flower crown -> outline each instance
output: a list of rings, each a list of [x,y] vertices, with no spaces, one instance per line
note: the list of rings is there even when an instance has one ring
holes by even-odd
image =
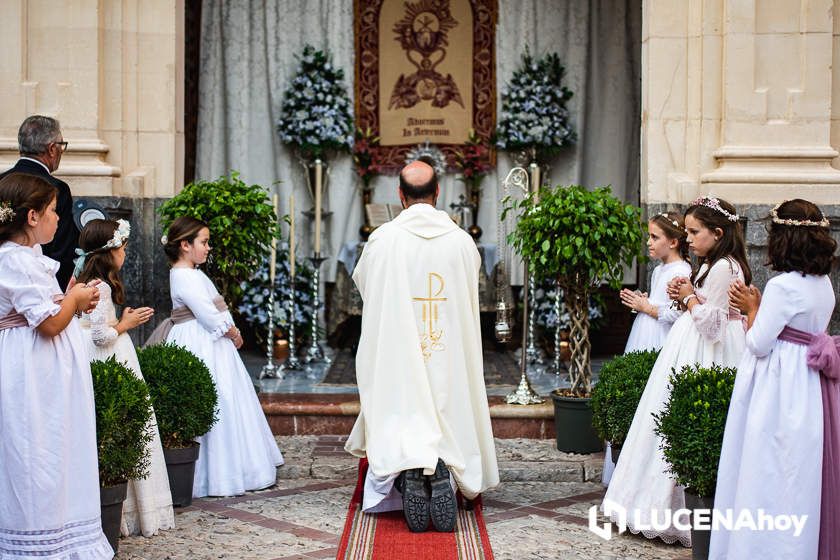
[[[0,203],[0,224],[10,222],[15,219],[16,214],[12,208],[9,202],[4,201]]]
[[[663,217],[667,220],[676,228],[681,231],[683,231],[684,227],[680,225],[678,221],[676,220],[671,219],[667,212],[662,212],[657,215]]]
[[[826,228],[830,227],[830,223],[823,213],[821,221],[788,219],[780,218],[777,212],[780,206],[788,201],[786,200],[776,205],[770,212],[771,222],[778,224],[791,226],[822,227]]]
[[[101,247],[90,251],[85,251],[80,248],[76,248],[75,253],[79,256],[74,260],[75,266],[73,276],[77,278],[84,268],[86,257],[91,254],[118,248],[124,245],[128,239],[130,234],[130,226],[129,222],[123,219],[117,219],[118,226],[110,240]]]
[[[718,198],[702,196],[696,199],[690,205],[701,205],[712,209],[724,215],[730,222],[737,222],[739,218],[738,214],[734,214],[729,212],[722,207]]]

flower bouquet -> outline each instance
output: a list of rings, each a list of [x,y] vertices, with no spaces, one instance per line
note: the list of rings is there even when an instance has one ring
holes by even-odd
[[[281,115],[277,123],[277,130],[281,140],[295,149],[304,160],[323,158],[325,150],[348,151],[353,143],[353,126],[352,107],[343,82],[344,71],[332,65],[327,54],[307,44],[299,57],[300,63],[297,73],[285,93]]]
[[[533,58],[526,47],[521,66],[514,72],[511,80],[502,93],[502,116],[496,130],[496,147],[511,152],[525,152],[527,160],[543,163],[559,152],[560,148],[575,141],[576,135],[569,120],[569,114],[566,103],[574,94],[562,84],[564,69],[557,54],[551,53],[539,58]]]

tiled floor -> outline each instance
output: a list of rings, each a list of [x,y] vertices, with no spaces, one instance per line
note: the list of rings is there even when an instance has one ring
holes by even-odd
[[[126,560],[201,560],[208,559],[265,560],[319,559],[335,557],[355,480],[356,460],[344,453],[342,436],[278,437],[287,464],[279,469],[277,485],[267,490],[230,498],[195,500],[192,506],[177,510],[176,528],[151,538],[135,537],[122,539],[118,558]],[[483,496],[488,533],[495,556],[499,560],[622,558],[653,559],[689,559],[690,551],[677,545],[669,545],[627,534],[605,541],[589,532],[587,516],[590,507],[599,503],[604,491],[597,481],[602,457],[566,455],[558,452],[546,440],[496,440],[503,484]]]

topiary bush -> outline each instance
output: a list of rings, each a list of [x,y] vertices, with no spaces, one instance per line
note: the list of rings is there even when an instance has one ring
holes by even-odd
[[[724,367],[714,364],[707,368],[697,364],[683,367],[679,374],[672,370],[670,381],[672,387],[670,397],[661,413],[654,415],[656,432],[662,439],[661,449],[674,479],[688,491],[699,496],[714,496],[717,472],[728,410],[737,369]]]
[[[208,224],[211,234],[210,244],[213,248],[204,267],[228,305],[234,310],[242,295],[241,283],[249,278],[269,256],[272,236],[281,237],[278,222],[264,188],[258,185],[248,185],[240,179],[238,172],[232,170],[229,176],[223,176],[214,181],[197,181],[186,185],[182,191],[163,204],[158,210],[164,230],[179,216],[190,216]]]
[[[146,381],[154,408],[163,446],[169,448],[180,448],[194,445],[194,439],[208,432],[217,420],[217,405],[218,397],[215,385],[210,373],[203,361],[185,348],[172,344],[166,343],[146,347],[138,351],[138,359]]]
[[[590,404],[593,410],[593,426],[599,437],[611,442],[615,446],[621,445],[625,440],[643,392],[660,351],[646,350],[648,351],[636,351],[617,356],[604,364],[600,372],[598,383],[593,387]]]
[[[148,446],[154,436],[148,425],[152,415],[152,405],[146,384],[129,369],[112,356],[106,360],[90,362],[94,394],[100,486],[112,486],[129,480],[145,478],[148,474],[150,459]]]

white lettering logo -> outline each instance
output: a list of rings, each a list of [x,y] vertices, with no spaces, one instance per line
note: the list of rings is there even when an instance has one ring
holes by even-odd
[[[775,515],[768,513],[763,509],[759,509],[754,512],[746,509],[736,512],[730,509],[720,511],[716,509],[699,509],[691,510],[684,508],[673,510],[669,509],[661,510],[652,509],[645,517],[640,510],[632,510],[632,515],[628,517],[628,511],[618,503],[605,499],[602,505],[604,515],[615,522],[618,534],[625,533],[630,518],[635,531],[643,531],[663,532],[672,527],[680,531],[697,530],[724,530],[735,531],[742,530],[792,532],[794,537],[799,537],[804,529],[809,515],[781,514]],[[610,540],[613,536],[613,523],[598,523],[598,506],[591,506],[588,511],[588,526],[590,531],[605,540]]]

